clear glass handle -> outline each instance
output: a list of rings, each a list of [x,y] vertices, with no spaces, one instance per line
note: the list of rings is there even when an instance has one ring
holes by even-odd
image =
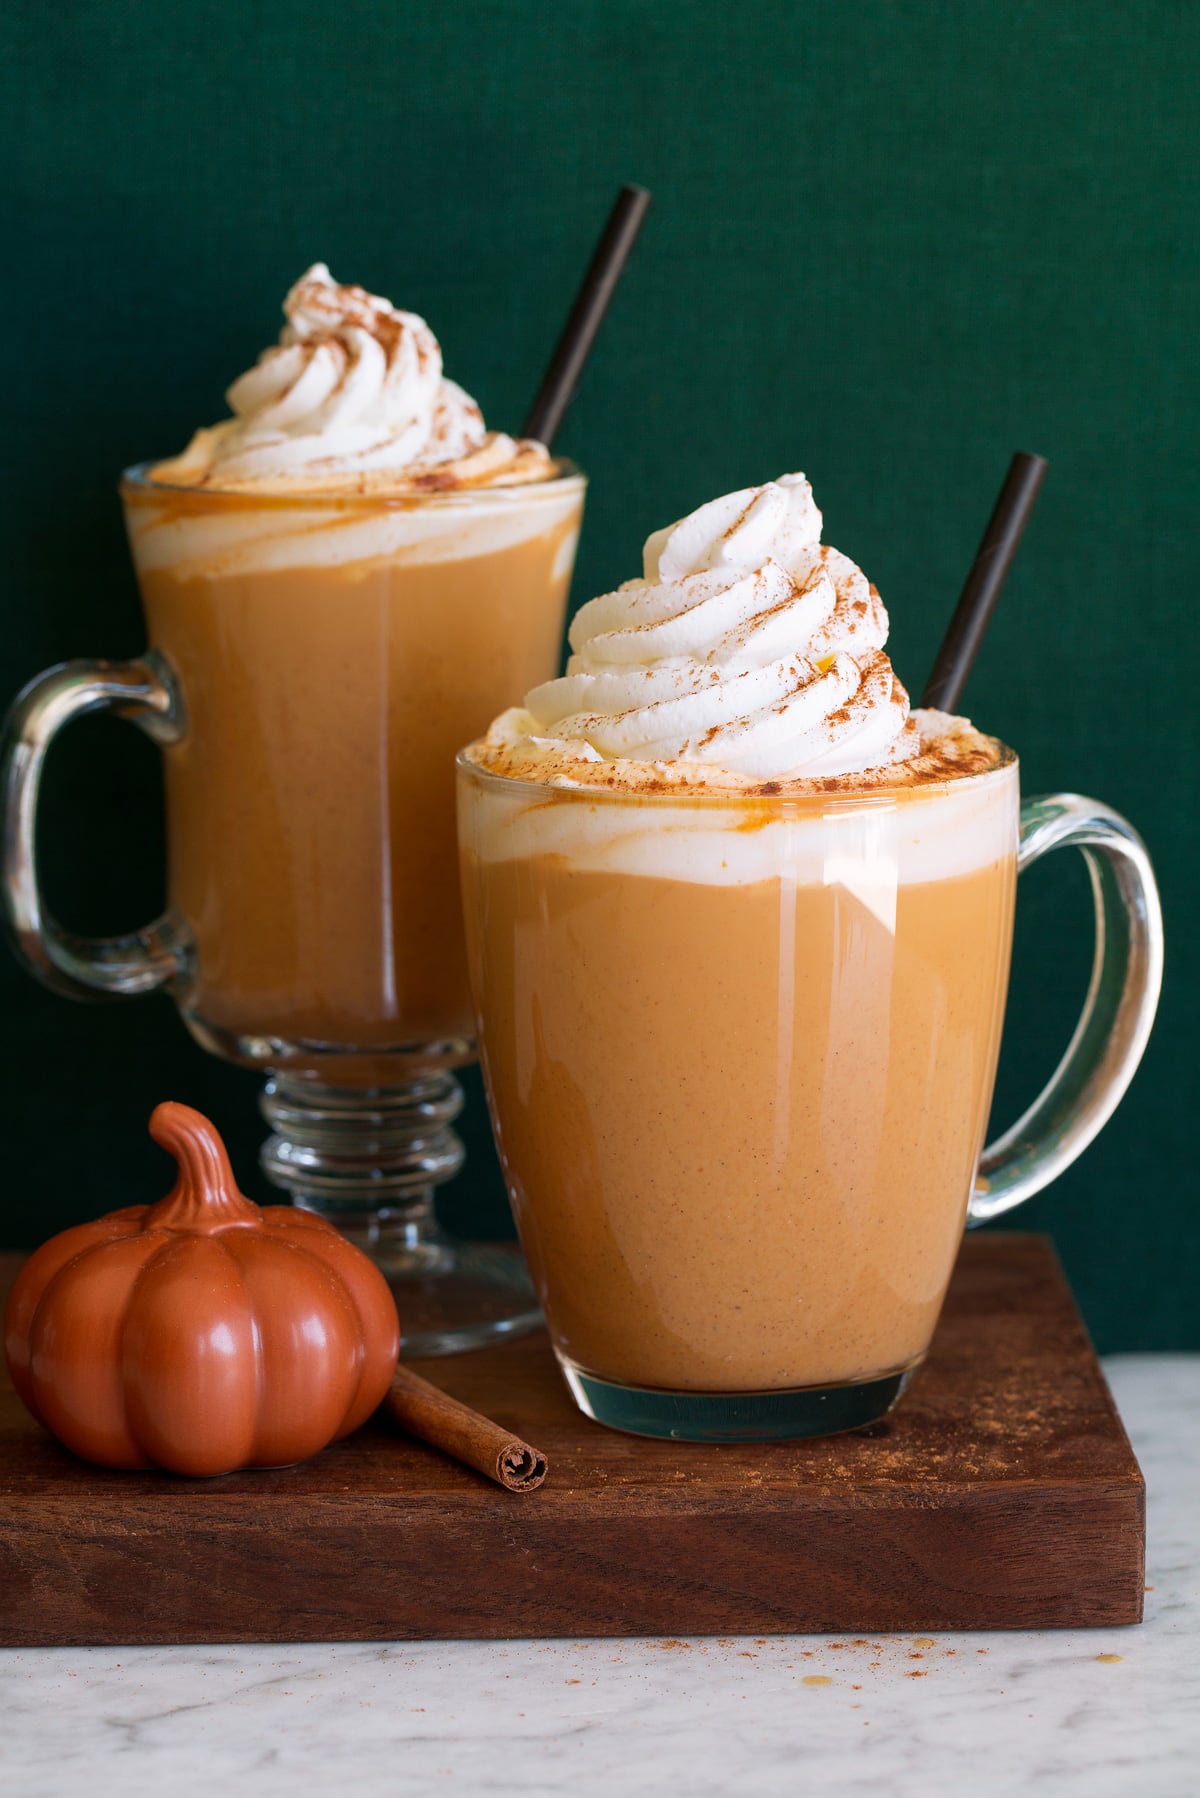
[[[54,737],[68,722],[89,711],[110,710],[133,721],[159,744],[174,742],[183,734],[182,711],[169,668],[153,651],[141,660],[128,662],[76,660],[51,668],[28,684],[17,697],[6,723],[2,759],[5,806],[3,888],[4,909],[18,955],[39,980],[55,991],[79,999],[142,994],[170,984],[186,972],[191,943],[185,926],[168,912],[146,928],[120,937],[86,938],[64,929],[44,910],[34,854],[38,799],[45,756]]]
[[[1118,1105],[1143,1055],[1155,1014],[1162,980],[1163,930],[1158,890],[1145,846],[1130,825],[1110,808],[1077,794],[1028,799],[1022,806],[1017,869],[1023,870],[1052,848],[1079,847],[1088,866],[1095,906],[1095,947],[1091,979],[1079,1023],[1060,1063],[1043,1092],[1011,1128],[984,1150],[968,1213],[968,1224],[983,1223],[1015,1207],[1047,1186],[1088,1147]]]

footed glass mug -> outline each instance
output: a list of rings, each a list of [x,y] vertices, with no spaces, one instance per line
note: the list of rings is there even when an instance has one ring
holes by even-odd
[[[559,1362],[576,1401],[590,1418],[632,1433],[706,1441],[794,1438],[863,1426],[892,1408],[928,1350],[964,1226],[993,1218],[1040,1190],[1083,1151],[1119,1102],[1148,1041],[1162,975],[1162,920],[1150,860],[1133,829],[1107,807],[1072,794],[1019,802],[1017,758],[1004,750],[990,771],[903,789],[797,797],[645,794],[543,785],[492,775],[459,756],[459,812],[466,929],[484,1072],[510,1196]],[[1097,927],[1093,974],[1078,1028],[1047,1088],[1012,1129],[984,1149],[1005,1004],[1017,872],[1060,844],[1082,849],[1091,877]]]
[[[516,1249],[452,1243],[435,1227],[433,1192],[462,1166],[463,1147],[451,1127],[463,1097],[451,1070],[474,1057],[454,836],[454,752],[518,692],[556,672],[585,479],[561,461],[548,481],[409,497],[264,496],[163,485],[139,467],[126,472],[121,490],[151,646],[138,662],[73,661],[43,673],[20,694],[7,724],[4,899],[19,955],[45,984],[76,999],[170,991],[194,1037],[215,1055],[269,1072],[261,1107],[273,1131],[262,1152],[266,1174],[298,1203],[325,1215],[377,1260],[395,1287],[408,1353],[453,1352],[540,1321],[529,1279]],[[160,920],[128,936],[93,941],[74,935],[45,914],[34,855],[39,779],[50,740],[76,715],[107,708],[137,723],[164,749],[169,905]]]

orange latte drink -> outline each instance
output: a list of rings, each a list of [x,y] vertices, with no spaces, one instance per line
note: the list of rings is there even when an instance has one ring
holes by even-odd
[[[957,1251],[990,1104],[1006,990],[1015,877],[1017,769],[1008,761],[989,774],[864,803],[767,799],[740,802],[543,793],[464,770],[464,878],[485,1070],[521,1237],[560,1352],[580,1368],[611,1380],[683,1391],[731,1392],[844,1384],[904,1372],[927,1349]]]
[[[536,689],[458,761],[464,908],[484,1071],[510,1195],[557,1354],[578,1399],[594,1417],[651,1434],[740,1434],[746,1412],[779,1394],[819,1399],[762,1433],[799,1434],[861,1422],[887,1409],[928,1347],[950,1276],[981,1151],[998,1055],[1011,943],[1019,809],[1016,759],[963,720],[910,710],[883,649],[888,622],[878,595],[849,560],[819,543],[820,518],[802,476],[716,500],[647,544],[644,578],[584,606],[573,625],[568,676]]]
[[[554,673],[582,505],[583,479],[536,444],[486,433],[474,402],[442,375],[439,348],[423,321],[358,288],[337,286],[319,264],[288,295],[282,340],[229,390],[233,419],[198,434],[181,457],[126,476],[122,493],[151,642],[178,687],[185,728],[165,752],[170,904],[189,932],[193,954],[184,1014],[201,1039],[229,1056],[297,1069],[371,1073],[373,1052],[426,1066],[466,1060],[472,1033],[454,843],[453,755],[514,692]]]

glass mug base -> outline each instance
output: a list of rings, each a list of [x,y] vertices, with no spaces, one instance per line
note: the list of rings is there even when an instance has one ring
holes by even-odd
[[[401,1324],[401,1352],[405,1359],[454,1355],[518,1337],[542,1327],[542,1316],[522,1254],[516,1244],[461,1241],[446,1234],[430,1219],[392,1218],[385,1209],[371,1215],[365,1228],[358,1228],[338,1208],[296,1200],[320,1214],[372,1258],[384,1274],[394,1295]]]
[[[559,1365],[577,1405],[592,1420],[625,1433],[661,1439],[707,1443],[743,1443],[798,1440],[854,1430],[879,1421],[892,1410],[906,1390],[923,1356],[899,1369],[865,1380],[793,1389],[733,1392],[670,1391],[620,1384],[589,1373],[559,1353]]]
[[[259,1105],[272,1131],[260,1154],[265,1174],[297,1204],[326,1218],[379,1266],[394,1293],[401,1326],[402,1352],[408,1357],[439,1356],[472,1350],[540,1327],[541,1314],[521,1253],[514,1244],[457,1242],[438,1228],[434,1207],[435,1191],[462,1168],[465,1149],[451,1125],[463,1106],[462,1088],[449,1072],[434,1065],[407,1078],[402,1063],[382,1067],[388,1084],[365,1083],[359,1051],[349,1050],[337,1080],[278,1069],[269,1076]]]

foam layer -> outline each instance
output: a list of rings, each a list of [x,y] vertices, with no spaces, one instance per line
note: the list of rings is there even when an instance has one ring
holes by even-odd
[[[381,562],[423,564],[485,556],[560,527],[576,514],[583,477],[566,472],[546,481],[394,503],[385,500],[263,501],[218,492],[175,490],[134,476],[122,487],[131,545],[137,566],[149,570],[171,569],[180,579],[233,576],[298,568],[343,568],[348,578]],[[570,532],[562,545],[563,569],[570,568],[577,532]]]
[[[989,866],[1016,851],[1020,788],[1015,758],[994,744],[987,773],[824,793],[818,785],[781,795],[723,795],[710,789],[643,791],[532,786],[521,780],[476,778],[490,766],[475,750],[466,752],[460,772],[460,833],[464,846],[487,861],[551,855],[584,869],[727,886],[783,879],[806,885],[844,885],[884,918],[889,914],[889,896],[899,884],[945,879]]]

